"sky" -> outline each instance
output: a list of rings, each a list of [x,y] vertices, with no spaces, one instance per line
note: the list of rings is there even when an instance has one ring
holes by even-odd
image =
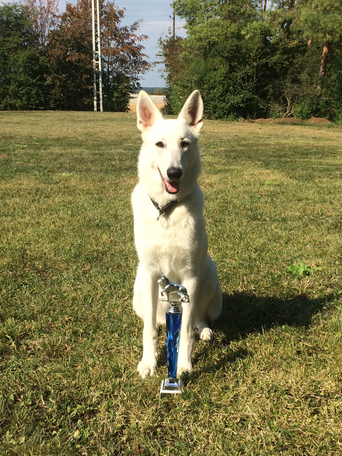
[[[130,25],[138,20],[142,20],[137,34],[142,34],[146,35],[150,38],[142,43],[145,48],[144,53],[148,55],[151,62],[155,62],[159,59],[155,56],[159,52],[158,43],[160,37],[167,37],[172,28],[172,9],[170,5],[172,0],[139,0],[116,0],[115,3],[120,9],[126,9],[122,25]],[[165,87],[165,82],[159,70],[163,68],[160,64],[140,78],[140,83],[142,87]],[[176,34],[185,38],[186,34],[183,28],[184,21],[176,17]],[[65,11],[65,0],[59,0],[59,8],[60,12]],[[76,4],[78,0],[69,0],[67,3]]]

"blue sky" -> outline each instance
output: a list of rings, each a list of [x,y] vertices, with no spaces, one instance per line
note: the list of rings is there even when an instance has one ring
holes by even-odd
[[[143,2],[140,0],[117,0],[115,3],[118,7],[126,9],[125,16],[122,25],[130,25],[134,22],[141,19],[140,29],[138,33],[147,35],[150,38],[144,42],[145,52],[150,58],[151,63],[157,60],[156,54],[159,52],[158,45],[158,39],[162,36],[167,36],[172,27],[172,9],[170,5],[172,0],[146,0]],[[142,76],[140,82],[141,86],[150,87],[165,87],[165,82],[158,70],[162,68],[160,64],[154,69]],[[183,28],[184,21],[176,17],[176,34],[185,37],[185,32]],[[66,0],[59,0],[60,11],[64,11]],[[77,0],[71,0],[67,3],[76,4]]]

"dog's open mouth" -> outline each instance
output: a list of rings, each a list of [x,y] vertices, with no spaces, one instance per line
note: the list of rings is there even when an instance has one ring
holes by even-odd
[[[180,182],[176,181],[171,181],[171,182],[163,178],[161,171],[158,169],[160,175],[165,187],[165,190],[170,194],[175,194],[179,192],[180,188]]]

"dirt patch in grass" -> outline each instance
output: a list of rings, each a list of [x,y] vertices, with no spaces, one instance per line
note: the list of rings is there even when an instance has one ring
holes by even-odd
[[[267,119],[262,118],[254,120],[254,122],[259,123],[302,123],[302,120],[294,117],[290,117],[292,118],[265,118]]]
[[[296,118],[298,117],[284,117],[280,118],[258,119],[252,120],[252,122],[261,123],[303,123],[306,121]],[[326,119],[323,117],[311,117],[311,119],[307,120],[306,123],[325,124],[331,124],[330,120]]]
[[[286,118],[262,118],[254,120],[251,122],[262,123],[292,123],[290,124],[297,123],[305,123],[305,121],[302,120],[295,117],[290,117]],[[332,122],[325,118],[317,117],[313,117],[308,120],[307,119],[306,123],[323,124],[331,124]]]
[[[325,118],[317,117],[311,117],[307,122],[307,123],[324,124],[331,124],[332,122]]]

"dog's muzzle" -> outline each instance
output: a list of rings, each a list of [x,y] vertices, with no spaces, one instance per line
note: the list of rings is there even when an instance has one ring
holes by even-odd
[[[162,174],[159,168],[158,169],[166,191],[171,194],[175,194],[179,192],[180,188],[180,184],[179,180],[182,176],[183,173],[181,168],[171,167],[167,169],[167,175],[170,180],[165,179]]]

